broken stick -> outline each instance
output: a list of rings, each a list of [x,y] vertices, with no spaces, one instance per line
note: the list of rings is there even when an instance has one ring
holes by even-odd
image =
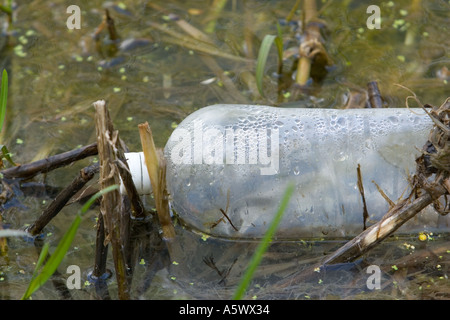
[[[50,204],[42,213],[40,217],[26,230],[33,235],[37,235],[42,232],[43,229],[59,212],[77,192],[83,188],[87,182],[91,180],[93,176],[97,173],[99,168],[98,164],[94,164],[81,170],[80,171],[78,176],[73,180],[71,184],[58,194],[54,200]]]
[[[9,179],[17,178],[24,179],[30,179],[38,174],[48,172],[55,169],[69,164],[76,161],[87,157],[92,156],[97,154],[97,142],[89,145],[53,156],[27,164],[16,166],[0,171],[4,178]]]
[[[106,235],[105,240],[106,243],[111,242],[114,262],[118,287],[118,295],[121,300],[130,300],[130,286],[125,259],[123,240],[121,236],[121,228],[123,224],[127,224],[126,219],[130,219],[123,213],[123,205],[122,198],[118,190],[114,190],[103,195],[101,202],[101,213],[103,217]],[[98,143],[98,151],[100,163],[100,180],[101,190],[114,185],[120,185],[119,173],[116,166],[117,156],[115,149],[117,148],[118,134],[114,129],[104,99],[94,103],[96,111],[95,118]]]

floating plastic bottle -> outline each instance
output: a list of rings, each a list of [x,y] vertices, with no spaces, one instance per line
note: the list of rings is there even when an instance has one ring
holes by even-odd
[[[364,195],[369,216],[368,224],[378,221],[387,211],[389,207],[376,185],[393,201],[409,193],[408,177],[415,172],[415,160],[426,141],[434,124],[422,109],[347,109],[280,108],[252,105],[215,105],[200,109],[190,115],[174,130],[165,147],[167,166],[166,177],[171,206],[182,222],[193,230],[219,237],[238,239],[261,238],[271,222],[289,183],[295,183],[295,190],[277,231],[277,239],[336,238],[354,236],[363,230],[363,201],[357,185],[357,168],[359,164],[364,188]],[[399,231],[442,229],[440,217],[435,211],[421,213],[402,227]],[[150,191],[150,183],[137,173],[146,172],[143,156],[136,153],[128,157],[140,157],[141,161],[133,171],[138,189],[145,188],[144,193]]]

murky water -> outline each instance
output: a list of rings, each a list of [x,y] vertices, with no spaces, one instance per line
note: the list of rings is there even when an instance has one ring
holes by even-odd
[[[366,90],[367,81],[376,81],[389,106],[402,107],[409,92],[394,85],[401,84],[413,90],[424,104],[439,105],[449,96],[450,40],[448,36],[450,4],[446,1],[424,1],[416,12],[409,1],[386,1],[381,3],[381,29],[369,30],[366,25],[368,1],[317,1],[321,20],[328,27],[324,35],[324,45],[333,63],[321,81],[313,83],[308,91],[299,93],[291,83],[296,56],[288,55],[298,47],[299,27],[297,23],[285,21],[296,1],[227,1],[223,9],[214,14],[209,1],[130,1],[126,2],[70,1],[81,8],[81,29],[67,29],[69,1],[18,1],[8,43],[0,52],[0,63],[11,75],[7,117],[0,141],[8,147],[17,163],[26,163],[95,142],[94,110],[91,102],[105,98],[116,128],[131,150],[141,150],[137,124],[148,121],[152,129],[156,145],[162,148],[174,127],[194,110],[215,103],[244,103],[295,106],[301,102],[312,107],[341,107]],[[448,282],[450,250],[448,235],[429,234],[425,241],[418,240],[418,235],[402,238],[393,237],[356,262],[338,266],[301,284],[280,288],[278,282],[291,276],[340,246],[344,241],[296,241],[272,244],[248,293],[248,298],[301,299],[385,299],[450,298],[450,286]],[[215,299],[230,298],[257,244],[208,238],[177,226],[178,237],[186,255],[183,262],[169,263],[158,269],[145,259],[136,265],[133,282],[133,298],[156,299]],[[34,244],[18,238],[8,240],[8,252],[0,258],[0,299],[19,299],[25,291],[38,257]],[[75,264],[82,270],[82,290],[69,290],[74,299],[89,299],[96,291],[86,281],[94,260],[96,207],[86,215],[70,250],[59,269],[61,279],[67,279],[66,267]],[[254,85],[255,63],[261,41],[266,34],[276,34],[277,20],[281,26],[285,46],[284,89],[278,91],[277,58],[274,48],[270,53],[264,77],[264,96],[259,95]],[[52,199],[50,195],[41,197],[18,195],[16,202],[5,205],[2,213],[3,225],[15,229],[31,224]],[[44,239],[51,243],[50,252],[55,248],[80,206],[73,204],[63,209],[44,230]],[[125,49],[108,57],[107,30],[100,32],[100,51],[92,38],[103,19],[105,6],[109,11]],[[38,177],[33,180],[57,188],[65,187],[92,158]],[[369,265],[378,265],[382,273],[381,290],[369,290],[367,283]],[[60,295],[50,281],[33,295],[33,299],[59,299]],[[193,40],[186,23],[206,32],[214,46]],[[114,276],[109,283],[110,297],[117,298]],[[292,21],[299,21],[302,11],[298,9]],[[109,269],[114,269],[111,258]]]

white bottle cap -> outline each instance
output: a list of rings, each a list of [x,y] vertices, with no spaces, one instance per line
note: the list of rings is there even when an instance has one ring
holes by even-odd
[[[149,178],[144,156],[143,152],[133,152],[131,153],[125,153],[125,157],[127,161],[132,177],[134,183],[136,187],[137,191],[140,195],[149,194],[152,192],[151,183]],[[125,188],[121,180],[120,191],[124,195],[126,192]]]

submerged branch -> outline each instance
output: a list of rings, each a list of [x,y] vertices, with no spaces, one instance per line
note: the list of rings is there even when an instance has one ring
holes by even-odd
[[[223,58],[241,62],[252,62],[252,60],[225,52],[222,48],[217,47],[208,42],[207,42],[180,34],[166,27],[160,25],[156,23],[150,22],[149,24],[154,28],[170,36],[161,36],[161,41],[164,42],[173,44],[178,45],[187,49],[193,50],[202,53]]]
[[[294,285],[309,279],[322,270],[328,265],[352,262],[366,253],[392,234],[405,223],[416,215],[438,198],[448,192],[445,188],[436,186],[432,192],[425,193],[411,203],[406,200],[397,203],[395,207],[391,208],[379,222],[371,226],[340,248],[336,251],[328,255],[318,263],[299,272],[277,284],[278,288],[284,288],[288,286]],[[448,179],[445,181],[441,180],[439,183],[448,183]]]
[[[97,155],[97,142],[89,145],[53,156],[27,164],[17,166],[6,169],[0,172],[4,178],[9,179],[30,179],[40,173],[45,173],[58,168],[69,164],[78,160],[83,159],[90,156]]]
[[[382,98],[380,92],[378,88],[378,85],[376,81],[372,81],[367,84],[368,92],[368,96],[371,108],[382,108],[383,106]]]
[[[321,263],[321,265],[333,264],[347,262],[351,262],[365,253],[392,234],[405,223],[438,198],[446,192],[446,190],[442,188],[438,188],[434,194],[426,193],[411,203],[401,202],[398,204],[387,213],[388,217],[386,218],[383,217],[379,222],[373,225],[347,243],[345,245],[335,252],[326,257]]]
[[[246,103],[247,99],[242,94],[235,86],[234,82],[228,77],[224,71],[215,60],[214,56],[227,59],[244,62],[251,64],[255,62],[251,59],[244,58],[224,51],[223,48],[218,48],[211,39],[210,37],[195,27],[185,20],[173,14],[169,14],[174,22],[189,36],[181,34],[164,26],[151,22],[150,25],[154,28],[171,36],[169,37],[163,35],[160,39],[164,42],[171,43],[192,50],[198,51],[201,59],[216,76],[221,82],[233,98],[235,102],[242,103]],[[154,4],[152,6],[157,8],[160,7]]]
[[[72,182],[69,186],[68,186],[62,191],[57,196],[51,203],[43,212],[39,218],[28,228],[28,232],[34,235],[41,233],[43,228],[51,221],[68,202],[74,195],[84,187],[86,183],[92,179],[94,175],[98,172],[99,168],[99,164],[94,164],[81,170],[76,178]]]

